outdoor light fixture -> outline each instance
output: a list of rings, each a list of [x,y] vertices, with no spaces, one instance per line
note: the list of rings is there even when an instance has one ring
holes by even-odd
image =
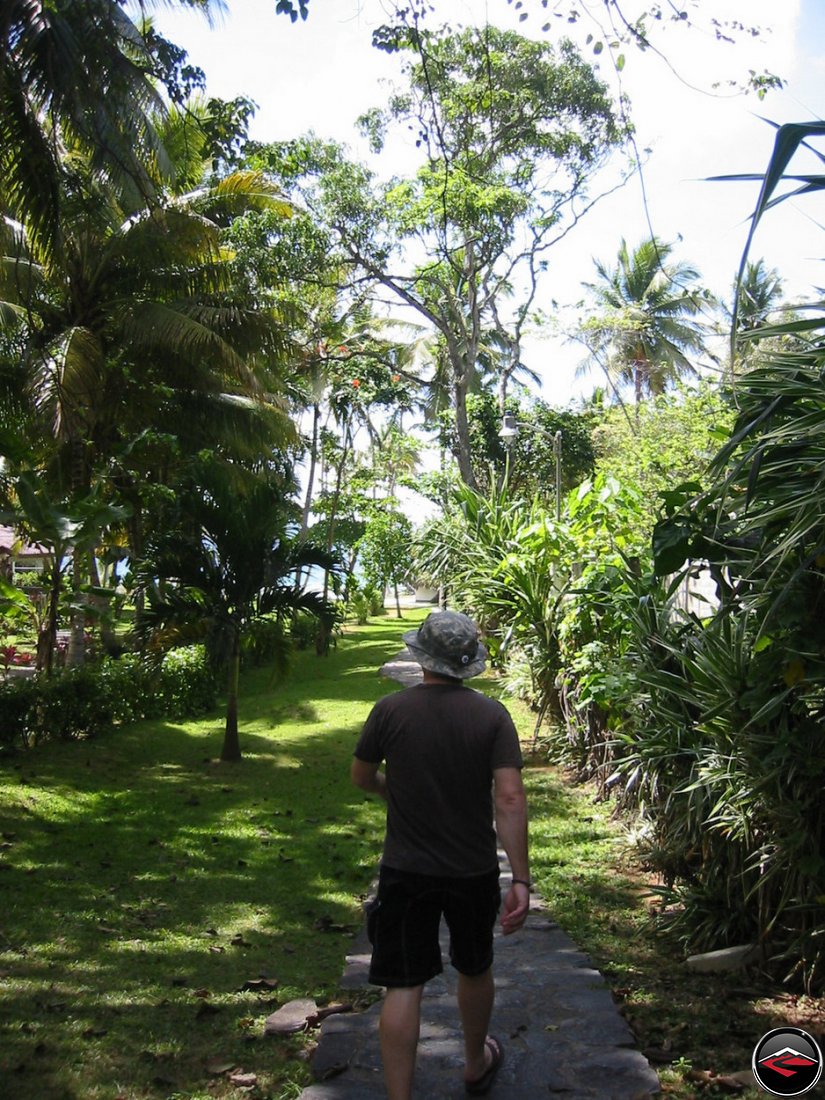
[[[519,434],[521,427],[526,427],[537,434],[547,437],[551,434],[531,425],[520,425],[513,414],[503,414],[499,437],[509,446]],[[560,522],[561,514],[561,471],[562,433],[559,429],[552,435],[555,466],[555,488],[556,520]]]

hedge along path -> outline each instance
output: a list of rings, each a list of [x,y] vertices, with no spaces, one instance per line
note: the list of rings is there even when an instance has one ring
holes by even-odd
[[[307,1077],[296,1057],[307,1041],[263,1039],[264,1020],[280,1005],[298,997],[334,998],[344,956],[360,921],[359,900],[370,883],[381,834],[381,808],[367,803],[349,781],[349,759],[365,715],[387,686],[375,677],[375,667],[397,651],[399,634],[413,616],[401,623],[388,619],[347,630],[328,660],[299,652],[290,678],[279,684],[265,668],[245,674],[240,704],[241,743],[246,756],[239,766],[218,764],[224,717],[221,705],[198,721],[154,720],[125,725],[96,740],[49,744],[0,758],[0,1093],[21,1100],[114,1100],[152,1100],[175,1093],[239,1100],[232,1076],[253,1077],[263,1095],[277,1095]]]
[[[533,891],[530,914],[523,931],[504,938],[497,929],[495,944],[496,1005],[491,1029],[505,1044],[505,1062],[488,1095],[543,1100],[550,1094],[575,1096],[578,1100],[637,1100],[660,1093],[658,1077],[635,1045],[634,1035],[618,1010],[603,978],[587,958],[549,916],[545,902]],[[384,1097],[378,1026],[381,1005],[378,1001],[362,1013],[331,1016],[322,1023],[319,1044],[311,1063],[316,1082],[301,1093],[301,1100],[377,1100]],[[451,1100],[466,1096],[462,1082],[463,1046],[458,1020],[455,977],[448,960],[448,939],[442,926],[444,973],[425,986],[415,1096]],[[356,992],[366,988],[370,946],[362,927],[351,952],[340,984]],[[381,675],[409,686],[421,680],[420,668],[406,649],[380,668]],[[499,852],[504,890],[511,874],[504,852]]]

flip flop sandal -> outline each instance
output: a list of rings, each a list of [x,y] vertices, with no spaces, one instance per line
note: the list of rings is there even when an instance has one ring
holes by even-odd
[[[495,1036],[488,1036],[485,1040],[485,1045],[491,1054],[491,1064],[481,1077],[471,1081],[465,1081],[465,1092],[470,1095],[485,1095],[492,1086],[495,1077],[504,1062],[504,1052],[500,1042]]]

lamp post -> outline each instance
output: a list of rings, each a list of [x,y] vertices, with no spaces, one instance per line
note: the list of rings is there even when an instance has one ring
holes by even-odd
[[[555,465],[555,489],[556,519],[560,523],[561,515],[561,466],[562,444],[562,434],[561,430],[557,430],[554,435],[553,440],[553,449]]]
[[[555,509],[557,523],[561,517],[561,468],[562,446],[562,430],[558,430],[552,435],[555,470]],[[519,434],[521,428],[526,427],[539,434],[547,437],[549,433],[544,432],[530,425],[520,424],[512,414],[503,414],[499,437],[504,441],[508,448],[508,464],[509,462],[509,448],[513,441]]]

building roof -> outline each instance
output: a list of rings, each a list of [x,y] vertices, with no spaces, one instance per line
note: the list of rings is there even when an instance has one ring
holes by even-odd
[[[0,552],[11,553],[14,547],[15,557],[43,557],[48,555],[48,551],[38,544],[30,544],[20,537],[15,529],[9,526],[0,525]]]

